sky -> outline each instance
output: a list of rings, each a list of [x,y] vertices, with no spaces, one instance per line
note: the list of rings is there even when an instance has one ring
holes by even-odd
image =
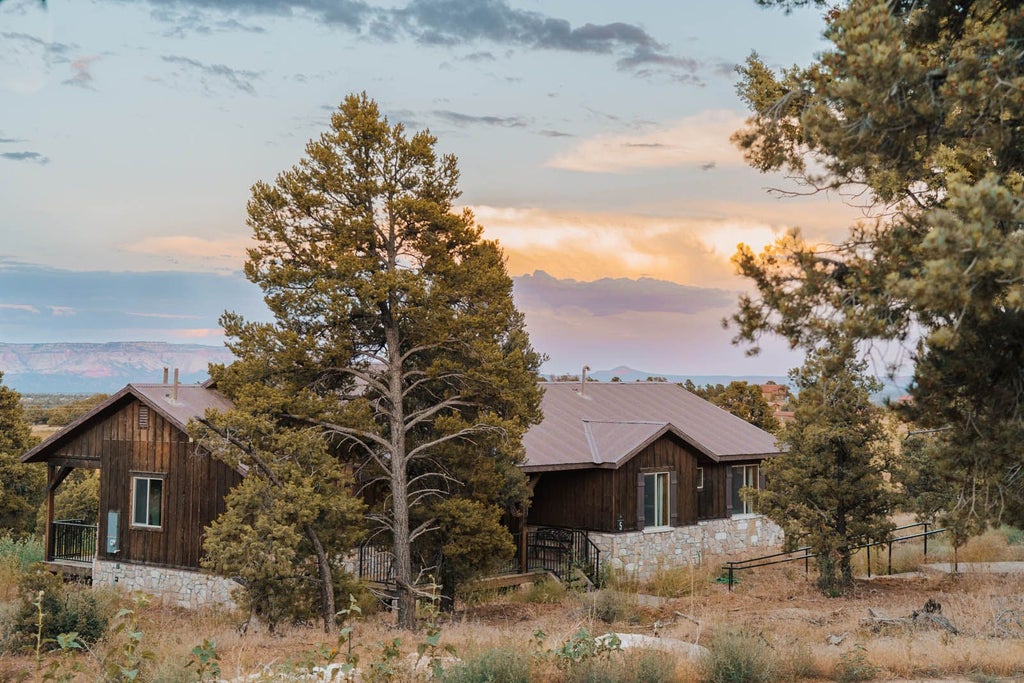
[[[681,1],[647,0],[396,0],[378,3],[355,0],[0,0],[0,341],[14,343],[151,340],[218,345],[224,341],[216,319],[226,308],[255,319],[266,316],[259,290],[240,275],[251,232],[244,218],[250,188],[300,161],[306,141],[328,128],[330,114],[346,94],[365,91],[391,120],[438,136],[438,148],[460,158],[462,205],[473,210],[487,237],[501,242],[534,346],[549,357],[544,370],[558,373],[625,365],[662,374],[782,375],[800,359],[777,341],[752,358],[720,324],[748,286],[728,262],[740,241],[759,249],[794,225],[815,241],[836,240],[860,214],[837,197],[778,198],[766,191],[790,181],[750,170],[728,140],[747,114],[736,92],[736,66],[754,51],[775,68],[807,63],[825,47],[820,9],[762,9],[752,0]]]

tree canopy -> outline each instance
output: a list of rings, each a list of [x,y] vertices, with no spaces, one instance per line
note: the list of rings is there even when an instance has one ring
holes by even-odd
[[[1024,62],[1019,53],[1024,34],[1024,6],[1008,0],[976,0],[972,2],[852,0],[828,11],[825,36],[832,44],[811,64],[774,73],[754,54],[741,69],[740,92],[754,113],[734,138],[750,164],[763,171],[780,170],[803,182],[808,192],[834,192],[862,205],[867,216],[838,245],[813,244],[795,230],[759,254],[743,244],[733,260],[756,287],[756,294],[743,297],[735,321],[739,341],[755,343],[763,333],[778,333],[795,345],[812,348],[828,339],[887,340],[907,346],[915,365],[908,416],[922,427],[952,426],[958,434],[940,454],[945,469],[972,483],[973,493],[962,500],[983,517],[1009,516],[1010,521],[1024,523],[1024,513],[1013,502],[1024,498],[1024,475],[1016,446],[1024,435],[1024,260]]]
[[[45,470],[40,466],[20,463],[20,456],[31,447],[36,441],[26,420],[19,393],[2,384],[3,376],[0,372],[0,530],[9,530],[18,535],[30,533],[35,525],[35,508],[43,498],[45,487]]]
[[[777,431],[780,426],[772,408],[765,398],[759,385],[749,383],[745,381],[733,381],[727,386],[722,384],[698,386],[688,379],[683,386],[692,393],[724,409],[734,415],[760,428],[773,433]]]
[[[455,210],[459,175],[455,158],[435,152],[436,139],[425,131],[409,135],[401,124],[390,124],[366,94],[348,96],[333,115],[330,129],[307,145],[305,158],[271,183],[256,183],[248,209],[256,243],[249,251],[245,275],[262,288],[273,322],[251,322],[229,312],[221,319],[238,362],[213,372],[220,388],[248,411],[322,435],[332,455],[350,467],[369,506],[370,540],[390,545],[399,592],[398,619],[403,628],[415,625],[415,599],[420,592],[415,567],[431,568],[437,579],[453,580],[494,565],[514,550],[508,530],[497,522],[505,514],[521,514],[528,491],[520,469],[522,433],[540,418],[540,393],[535,380],[542,358],[531,348],[522,316],[512,304],[511,285],[498,244],[484,239],[469,210]]]

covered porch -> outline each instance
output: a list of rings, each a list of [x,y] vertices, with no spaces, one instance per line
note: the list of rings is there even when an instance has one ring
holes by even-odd
[[[81,518],[71,519],[55,519],[55,501],[59,486],[77,469],[99,470],[99,461],[87,458],[56,458],[47,461],[46,512],[46,523],[44,531],[44,563],[49,570],[86,580],[91,580],[98,547],[98,523]]]

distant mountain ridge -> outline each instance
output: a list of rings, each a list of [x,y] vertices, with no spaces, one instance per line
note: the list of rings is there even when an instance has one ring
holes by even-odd
[[[161,382],[163,368],[178,368],[180,382],[185,383],[201,382],[208,378],[207,368],[210,363],[229,363],[233,358],[227,347],[196,344],[177,344],[162,342],[110,342],[106,343],[54,343],[18,344],[0,343],[0,369],[4,374],[3,383],[21,393],[113,393],[128,383]]]

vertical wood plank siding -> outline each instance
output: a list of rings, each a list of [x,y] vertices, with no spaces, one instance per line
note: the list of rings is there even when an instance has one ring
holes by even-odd
[[[237,472],[189,443],[187,435],[155,411],[150,410],[148,428],[139,427],[139,408],[144,404],[131,397],[56,451],[55,457],[100,457],[100,507],[98,556],[102,559],[114,561],[119,560],[185,568],[199,568],[204,528],[223,512],[226,493],[242,479]],[[161,529],[132,528],[131,473],[149,473],[162,475],[163,480]],[[107,554],[107,510],[118,510],[120,520],[118,534],[120,552]]]
[[[529,524],[572,526],[598,531],[615,531],[618,514],[623,516],[623,530],[638,530],[638,505],[642,505],[637,484],[640,473],[647,471],[675,471],[674,510],[675,523],[679,525],[693,524],[699,519],[726,516],[725,503],[728,492],[725,486],[726,466],[715,463],[691,448],[674,436],[667,434],[648,446],[618,469],[593,469],[546,472],[540,476],[529,512]],[[696,469],[699,465],[704,468],[705,488],[701,493],[696,490]]]

